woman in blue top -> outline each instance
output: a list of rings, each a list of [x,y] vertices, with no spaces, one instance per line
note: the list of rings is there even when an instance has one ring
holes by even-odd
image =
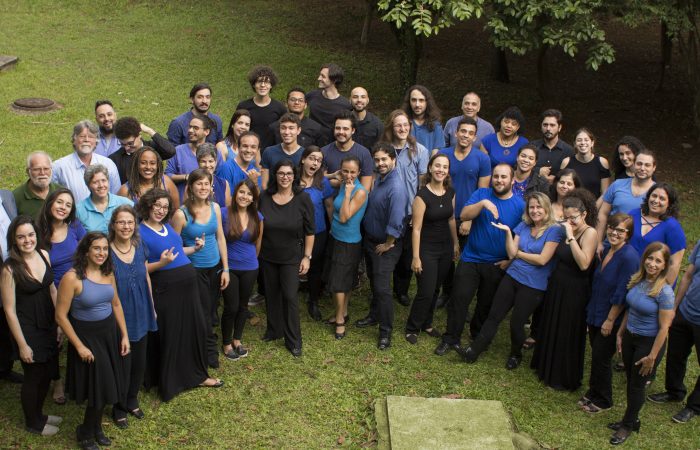
[[[480,149],[489,156],[492,168],[501,163],[505,163],[513,167],[516,165],[517,153],[520,148],[529,142],[522,134],[525,120],[520,108],[513,106],[505,110],[496,120],[496,132],[486,136],[482,139]]]
[[[345,325],[348,319],[348,314],[347,310],[351,292],[354,283],[362,253],[361,223],[367,206],[367,191],[359,181],[360,167],[360,159],[352,155],[342,159],[340,172],[342,179],[338,194],[333,201],[333,211],[331,229],[324,276],[327,282],[326,288],[333,296],[336,308],[334,320],[330,324],[335,326],[335,339],[341,339],[345,337]]]
[[[112,261],[118,294],[121,302],[130,342],[131,354],[126,360],[126,401],[113,406],[112,417],[119,429],[128,427],[127,412],[140,420],[145,416],[139,405],[138,393],[143,381],[146,365],[148,334],[157,330],[155,314],[152,299],[150,279],[146,265],[146,251],[138,236],[136,211],[131,206],[122,205],[114,211],[108,227]]]
[[[319,147],[311,144],[303,151],[298,170],[300,175],[300,184],[311,199],[314,208],[315,230],[316,230],[310,267],[307,275],[308,293],[308,313],[316,321],[321,321],[321,314],[318,308],[318,302],[322,287],[322,273],[327,237],[327,220],[330,221],[332,215],[334,190],[323,173],[323,155]]]
[[[223,293],[224,305],[221,320],[222,339],[224,356],[233,361],[248,355],[248,350],[243,346],[241,341],[247,315],[247,304],[257,278],[259,266],[258,259],[263,232],[263,217],[258,211],[259,192],[255,184],[251,179],[245,179],[235,187],[232,207],[223,213],[222,221],[225,233],[230,277],[230,281]]]
[[[216,175],[219,168],[217,165],[217,150],[213,143],[205,143],[198,146],[196,154],[197,160],[200,168],[205,170],[213,177],[212,191],[212,200],[218,204],[221,208],[230,206],[231,202],[231,189],[228,182],[224,179]]]
[[[216,145],[217,149],[222,156],[224,161],[227,161],[234,158],[238,152],[239,139],[242,134],[250,130],[251,120],[249,111],[244,109],[238,109],[233,114],[230,120],[227,132],[223,141],[218,142]],[[258,155],[258,161],[260,160],[259,155]]]
[[[617,334],[617,350],[622,353],[627,381],[627,406],[623,419],[619,422],[610,423],[608,427],[616,431],[610,439],[610,444],[617,445],[623,443],[633,431],[639,431],[640,427],[639,413],[645,401],[646,384],[663,358],[668,332],[674,316],[674,291],[667,282],[667,274],[670,269],[670,251],[667,245],[660,242],[654,242],[645,249],[640,262],[640,270],[634,274],[627,285],[628,291],[626,298],[627,309]]]
[[[130,351],[130,343],[123,312],[117,292],[107,236],[99,232],[90,232],[80,242],[75,255],[75,265],[63,278],[59,287],[56,308],[56,321],[70,342],[68,353],[66,375],[66,390],[70,397],[80,404],[87,400],[83,423],[76,429],[77,439],[82,449],[97,449],[95,442],[102,446],[111,446],[111,440],[106,437],[102,429],[101,420],[104,407],[108,404],[115,404],[122,400],[126,390],[125,384],[124,359]]]
[[[590,300],[587,306],[587,325],[592,354],[591,360],[589,388],[577,404],[587,413],[596,413],[613,407],[612,388],[612,371],[611,360],[616,351],[615,339],[624,309],[627,282],[639,268],[639,258],[637,252],[628,244],[633,232],[634,225],[631,217],[623,213],[616,213],[608,219],[606,233],[610,247],[604,250],[602,258],[598,263],[594,272]]]
[[[686,247],[686,238],[682,227],[677,219],[679,214],[679,201],[678,194],[672,186],[666,183],[657,183],[649,189],[640,209],[634,210],[629,213],[633,217],[634,231],[630,243],[637,251],[641,255],[644,250],[650,243],[658,241],[669,246],[671,253],[670,266],[666,276],[666,281],[673,286],[678,276]]]
[[[200,297],[207,321],[207,337],[208,365],[213,368],[219,368],[217,345],[217,339],[214,328],[218,320],[218,302],[220,291],[226,288],[230,280],[226,243],[222,223],[220,205],[211,201],[212,175],[203,169],[196,169],[188,175],[184,204],[175,212],[171,221],[173,229],[181,235],[184,247],[197,247],[196,251],[190,254],[190,259],[197,272]]]
[[[199,386],[220,387],[224,382],[209,377],[207,372],[206,341],[207,328],[204,310],[200,301],[196,272],[187,256],[202,248],[205,243],[199,238],[193,246],[183,248],[181,238],[168,223],[172,213],[170,208],[171,202],[168,192],[160,189],[153,189],[142,196],[136,209],[140,219],[139,232],[142,241],[146,248],[148,271],[152,282],[153,302],[157,317],[158,331],[149,337],[148,354],[149,365],[145,382],[146,387],[158,385],[162,401],[168,401],[184,390]]]
[[[495,294],[489,315],[478,336],[464,352],[464,357],[467,362],[475,362],[480,354],[487,348],[495,336],[500,323],[513,308],[510,321],[511,351],[505,367],[510,370],[517,368],[522,360],[522,346],[525,340],[524,326],[527,320],[542,301],[554,263],[553,257],[557,247],[564,235],[563,229],[555,222],[549,198],[543,193],[535,192],[527,196],[527,209],[523,216],[523,221],[511,232],[509,227],[505,224],[493,222],[492,225],[506,232],[506,250],[511,262]],[[497,212],[493,211],[496,219],[498,220]]]

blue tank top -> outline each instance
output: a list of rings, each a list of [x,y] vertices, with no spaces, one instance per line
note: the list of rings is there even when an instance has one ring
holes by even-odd
[[[114,289],[111,283],[109,284],[96,283],[86,278],[82,282],[82,292],[73,299],[71,306],[70,313],[73,318],[83,321],[97,321],[102,320],[108,317],[112,314],[112,300],[114,296]]]
[[[185,254],[182,245],[182,239],[169,224],[164,224],[162,230],[156,232],[144,223],[139,224],[140,235],[143,243],[148,249],[147,254],[149,263],[158,262],[163,251],[173,248],[173,252],[178,254],[174,261],[159,270],[168,270],[177,268],[191,263],[189,259]]]
[[[195,238],[205,235],[205,245],[198,251],[190,255],[190,259],[195,268],[210,268],[216,266],[220,260],[220,254],[216,239],[217,227],[217,221],[214,204],[210,203],[211,212],[209,221],[205,224],[196,223],[185,206],[180,208],[183,212],[187,221],[181,232],[182,241],[185,247],[195,246]]]
[[[360,230],[362,220],[364,216],[367,205],[367,196],[365,201],[358,211],[344,223],[340,223],[340,211],[345,195],[345,190],[342,186],[333,203],[334,208],[331,229],[331,235],[338,241],[348,243],[357,243],[361,242],[362,238]],[[353,197],[359,189],[368,192],[357,178],[351,194]]]

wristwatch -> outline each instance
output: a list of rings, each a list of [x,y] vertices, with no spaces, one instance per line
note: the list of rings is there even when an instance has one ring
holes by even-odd
[[[304,255],[304,258],[307,258],[310,262],[312,259],[312,255]]]

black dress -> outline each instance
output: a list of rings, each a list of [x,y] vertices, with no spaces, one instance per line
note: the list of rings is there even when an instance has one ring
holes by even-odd
[[[590,270],[582,271],[574,259],[570,246],[561,241],[556,250],[557,264],[549,281],[543,304],[543,308],[537,343],[530,366],[537,371],[539,379],[552,388],[572,391],[578,389],[581,385],[583,375],[586,340],[586,306],[590,298],[591,290]]]

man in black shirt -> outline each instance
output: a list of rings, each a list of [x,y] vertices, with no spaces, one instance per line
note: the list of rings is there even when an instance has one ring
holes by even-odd
[[[243,109],[248,110],[250,114],[251,122],[250,130],[255,132],[260,138],[260,148],[264,150],[268,146],[274,145],[274,135],[269,128],[270,124],[278,120],[286,111],[284,105],[280,102],[271,98],[270,94],[278,82],[278,78],[274,71],[268,66],[255,66],[248,75],[248,80],[255,94],[251,99],[242,101],[237,105],[236,110]]]
[[[573,147],[558,137],[562,127],[562,114],[559,110],[553,109],[547,109],[542,113],[541,120],[541,129],[543,138],[535,141],[532,144],[536,146],[538,150],[538,156],[536,166],[534,170],[539,172],[541,176],[546,177],[550,184],[553,182],[555,176],[559,169],[564,158],[574,156]]]
[[[119,176],[123,183],[127,182],[129,177],[133,154],[141,148],[145,146],[153,148],[160,156],[164,161],[175,155],[175,146],[165,137],[161,135],[151,128],[141,123],[136,119],[132,117],[124,117],[116,122],[114,129],[115,135],[121,146],[116,152],[112,153],[109,157],[115,164],[118,170]],[[153,139],[152,141],[142,140],[140,136],[141,133],[146,133]]]
[[[348,99],[339,94],[339,90],[344,78],[344,72],[338,65],[331,63],[322,65],[318,78],[317,78],[319,89],[308,93],[306,99],[310,109],[310,117],[321,125],[323,135],[329,143],[335,138],[333,133],[335,122],[335,118],[342,112],[352,110],[352,105]]]
[[[366,110],[369,101],[368,92],[362,87],[355,87],[351,92],[350,100],[353,108],[353,113],[356,118],[356,130],[352,139],[370,150],[374,145],[382,136],[384,129],[382,122],[377,116]]]
[[[308,117],[304,117],[307,104],[304,90],[295,86],[287,92],[287,108],[288,112],[299,116],[301,127],[301,132],[297,139],[299,144],[305,148],[311,145],[315,145],[319,147],[325,146],[328,142],[322,133],[320,124]],[[282,141],[280,133],[280,121],[278,120],[270,124],[269,128],[275,137],[275,143],[279,145]]]

